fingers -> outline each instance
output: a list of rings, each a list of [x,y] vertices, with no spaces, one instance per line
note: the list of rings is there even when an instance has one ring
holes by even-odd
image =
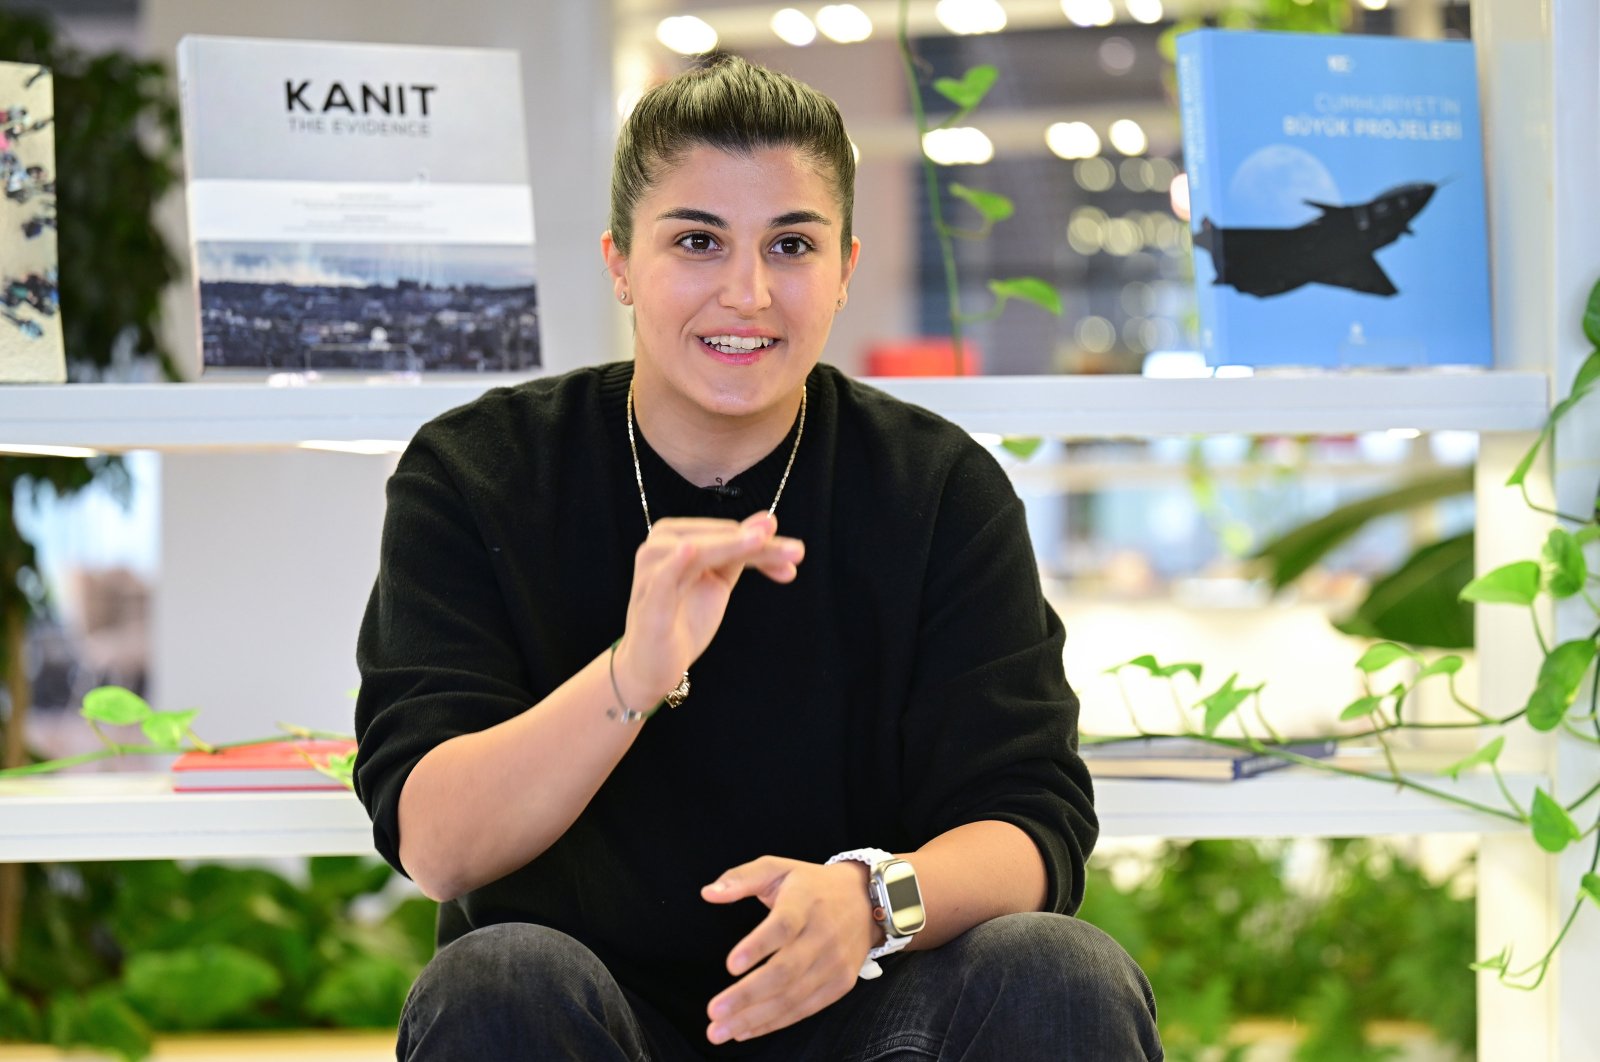
[[[773,897],[796,861],[770,856],[763,857],[727,870],[714,882],[703,887],[701,895],[711,903],[725,903],[751,897],[761,898],[770,908]],[[746,970],[754,962],[745,964]]]
[[[855,985],[855,972],[846,971],[823,977],[809,994],[794,1002],[782,995],[773,997],[723,1018],[713,1020],[707,1031],[708,1040],[716,1045],[731,1039],[743,1041],[771,1033],[817,1013],[842,998]]]

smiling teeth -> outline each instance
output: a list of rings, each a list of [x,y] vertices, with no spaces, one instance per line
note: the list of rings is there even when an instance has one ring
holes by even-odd
[[[777,340],[766,337],[743,337],[728,335],[717,335],[713,336],[702,337],[702,341],[724,353],[748,351],[765,348],[774,344]]]

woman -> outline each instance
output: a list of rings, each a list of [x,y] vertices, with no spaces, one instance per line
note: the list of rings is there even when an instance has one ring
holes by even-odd
[[[1072,918],[1095,829],[1088,777],[1076,753],[1076,701],[1061,672],[1062,627],[1041,596],[1020,502],[991,457],[955,426],[818,365],[834,314],[844,307],[860,247],[851,230],[853,151],[833,103],[790,78],[733,59],[682,75],[646,94],[624,126],[615,158],[611,228],[600,240],[616,298],[634,309],[634,359],[493,391],[421,429],[391,480],[380,573],[360,635],[357,788],[373,816],[378,850],[441,904],[439,951],[412,991],[400,1029],[401,1058],[848,1058],[1159,1059],[1149,985],[1110,938]]]

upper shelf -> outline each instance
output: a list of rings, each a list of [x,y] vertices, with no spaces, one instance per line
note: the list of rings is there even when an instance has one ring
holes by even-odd
[[[1274,375],[1221,379],[1155,379],[1132,376],[1012,376],[964,378],[874,378],[866,382],[946,416],[973,432],[1089,438],[1230,433],[1255,434],[1342,434],[1387,429],[1494,431],[1538,431],[1548,411],[1548,384],[1544,374],[1519,372],[1397,373]],[[518,381],[504,377],[438,378],[420,379],[358,378],[287,387],[231,382],[113,385],[21,385],[0,387],[0,444],[79,446],[105,450],[268,449],[293,447],[305,441],[407,440],[427,419],[474,398],[488,388]]]

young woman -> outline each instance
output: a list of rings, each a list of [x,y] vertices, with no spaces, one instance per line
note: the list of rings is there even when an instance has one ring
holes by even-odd
[[[402,1059],[953,1058],[1122,1060],[1162,1057],[1145,977],[1107,936],[1073,918],[1096,829],[1088,776],[1075,751],[1077,703],[1062,674],[1062,625],[1042,598],[1020,502],[997,464],[959,428],[819,365],[833,317],[845,306],[860,247],[852,232],[854,157],[835,105],[799,82],[733,58],[680,76],[648,93],[625,123],[615,157],[611,227],[600,240],[615,297],[634,310],[634,358],[492,392],[422,428],[392,478],[379,574],[360,636],[357,789],[373,816],[378,850],[441,904],[439,952],[414,987],[399,1029]]]

